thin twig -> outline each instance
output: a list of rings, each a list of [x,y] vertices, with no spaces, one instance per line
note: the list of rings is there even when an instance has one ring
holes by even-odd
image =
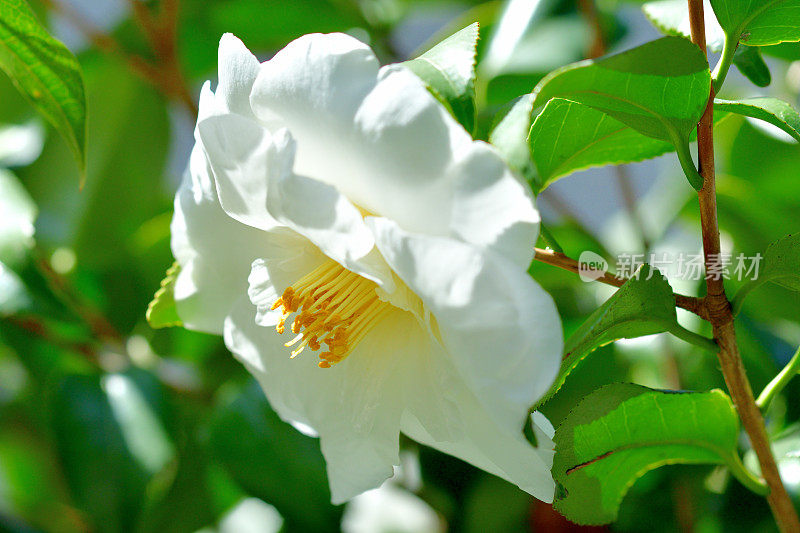
[[[575,273],[586,273],[585,268],[583,271],[577,261],[561,253],[552,250],[546,249],[535,248],[535,260]],[[676,306],[691,312],[707,320],[707,315],[702,299],[694,297],[679,294],[675,294]],[[596,281],[618,288],[623,286],[629,279],[616,276],[607,272],[591,271]]]
[[[785,533],[800,533],[800,523],[795,509],[783,485],[770,446],[761,412],[757,406],[737,347],[731,306],[726,295],[722,278],[706,274],[707,295],[705,301],[715,338],[720,348],[718,355],[722,371],[731,396],[760,464],[762,475],[770,490],[767,498],[778,527]],[[721,251],[716,205],[713,133],[713,108],[714,88],[712,87],[706,109],[698,126],[698,158],[700,162],[700,173],[703,178],[703,188],[698,191],[706,272],[719,272]],[[706,53],[704,9],[702,0],[688,0],[692,41]]]

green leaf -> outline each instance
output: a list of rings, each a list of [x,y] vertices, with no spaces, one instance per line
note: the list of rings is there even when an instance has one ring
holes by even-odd
[[[625,338],[630,339],[663,332],[669,332],[678,337],[694,343],[708,343],[712,342],[684,329],[678,324],[673,292],[668,282],[658,270],[644,264],[626,283],[599,308],[588,317],[584,322],[565,342],[564,356],[559,374],[550,390],[540,401],[540,405],[554,395],[563,385],[569,375],[580,363],[583,359],[598,348],[617,340]]]
[[[800,291],[800,234],[792,234],[776,241],[768,246],[761,260],[757,276],[747,282],[736,294],[732,303],[734,315],[739,312],[747,295],[753,290],[770,281],[793,291]]]
[[[689,15],[687,2],[683,0],[658,0],[643,4],[642,9],[645,15],[652,24],[664,34],[687,37],[691,36]],[[724,37],[723,31],[714,17],[705,16],[706,43],[709,50],[718,51],[722,48]],[[703,0],[706,13],[711,11],[709,0]]]
[[[144,312],[164,274],[164,268],[173,262],[169,248],[169,221],[174,193],[166,184],[165,166],[170,140],[170,124],[164,99],[149,85],[127,69],[124,63],[106,56],[94,55],[84,68],[88,100],[92,106],[92,117],[88,125],[88,173],[91,177],[78,195],[72,181],[78,179],[68,148],[56,135],[49,135],[41,155],[35,162],[17,171],[43,215],[37,225],[37,241],[45,248],[69,247],[77,256],[82,285],[79,289],[122,330],[127,331],[143,319]],[[155,225],[149,222],[159,214],[163,223]]]
[[[479,32],[478,24],[474,23],[444,40],[417,58],[402,63],[424,81],[433,95],[445,105],[468,132],[473,133],[475,128],[475,77],[476,49]]]
[[[148,306],[146,313],[146,319],[152,328],[157,329],[166,327],[181,326],[182,322],[178,316],[174,296],[174,287],[181,268],[177,261],[166,271],[166,276],[161,282],[160,287],[155,294],[153,299]]]
[[[765,252],[763,259],[763,268],[757,280],[764,282],[770,281],[789,289],[800,292],[800,234],[793,234],[785,237],[771,244]]]
[[[698,393],[653,390],[639,385],[619,383],[602,387],[583,399],[557,429],[555,434],[556,452],[552,474],[559,485],[553,507],[577,524],[602,524],[614,521],[624,496],[636,480],[650,470],[668,464],[740,464],[737,454],[739,422],[730,399],[720,390]]]
[[[767,65],[762,58],[760,48],[749,46],[739,46],[735,53],[733,61],[741,73],[751,81],[755,85],[759,87],[767,87],[771,82],[771,74]]]
[[[769,97],[757,97],[735,101],[731,101],[716,99],[714,103],[715,111],[725,111],[763,120],[779,128],[791,136],[796,140],[800,142],[800,114],[788,103],[780,99]]]
[[[18,88],[65,139],[78,162],[82,172],[85,167],[86,102],[80,67],[76,59],[64,45],[50,36],[37,19],[25,0],[0,0],[0,68],[8,74]]]
[[[60,382],[53,392],[50,407],[53,431],[65,476],[76,502],[91,518],[95,529],[99,531],[126,531],[136,522],[151,479],[173,459],[174,450],[162,426],[162,419],[148,393],[132,375],[127,373],[99,376],[69,375]]]
[[[800,40],[800,0],[710,0],[717,19],[727,37],[733,41],[740,41],[750,46],[774,45],[783,42],[792,42]]]
[[[275,506],[289,525],[289,530],[306,531],[327,531],[338,522],[339,509],[331,505],[323,457],[321,453],[318,440],[305,436],[280,419],[270,406],[262,390],[252,379],[249,384],[233,401],[219,405],[214,412],[209,431],[211,452],[230,474],[247,492]]]
[[[532,95],[528,94],[521,97],[491,132],[489,136],[489,142],[494,145],[505,159],[511,168],[527,180],[538,190],[538,178],[532,162],[528,138],[530,128],[533,99]]]
[[[665,37],[619,54],[600,59],[576,63],[550,73],[536,86],[534,108],[542,106],[550,99],[560,97],[589,106],[610,116],[649,137],[670,142],[676,148],[682,168],[695,188],[702,188],[702,179],[697,172],[689,152],[689,139],[705,109],[711,85],[711,79],[705,55],[696,45],[681,37]]]
[[[673,150],[671,143],[643,135],[607,114],[585,105],[561,98],[554,98],[548,102],[531,127],[529,139],[530,147],[543,189],[560,177],[585,168],[613,164],[620,164],[652,158]]]

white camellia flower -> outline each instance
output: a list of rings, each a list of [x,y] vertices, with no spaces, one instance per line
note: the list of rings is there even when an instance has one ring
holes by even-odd
[[[372,50],[357,40],[341,33],[299,37],[262,65],[236,37],[224,35],[219,49],[219,82],[216,92],[204,85],[190,168],[175,201],[172,249],[182,269],[174,287],[178,313],[187,328],[223,334],[228,347],[259,381],[280,417],[310,426],[319,434],[335,504],[381,484],[398,464],[399,432],[513,482],[541,500],[553,500],[551,426],[537,413],[538,448],[529,444],[522,432],[530,406],[545,393],[556,375],[562,351],[562,331],[553,300],[527,275],[540,219],[529,191],[510,171],[493,148],[470,137],[412,72],[399,65],[380,66]]]

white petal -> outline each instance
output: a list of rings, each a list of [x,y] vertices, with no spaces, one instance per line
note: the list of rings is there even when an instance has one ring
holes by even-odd
[[[339,127],[349,125],[357,107],[374,84],[379,67],[377,59],[369,47],[352,37],[342,34],[309,34],[301,37],[290,43],[270,60],[262,64],[250,97],[252,108],[261,121],[271,125],[277,121],[289,129],[296,138],[318,137],[321,145],[327,142],[335,145],[338,139],[323,134],[335,131]]]
[[[458,154],[459,159],[451,170],[455,186],[450,225],[452,232],[467,242],[491,249],[503,255],[526,270],[532,261],[539,228],[540,216],[534,205],[532,194],[526,185],[516,178],[494,149],[485,143],[475,141]]]
[[[322,252],[348,269],[384,285],[390,284],[391,276],[384,264],[373,255],[374,242],[371,231],[366,226],[360,211],[343,195],[332,186],[313,179],[291,173],[285,173],[274,179],[270,179],[267,197],[267,205],[270,215],[314,243]]]
[[[531,261],[539,220],[528,189],[514,178],[495,150],[484,143],[474,141],[430,93],[418,77],[403,67],[392,65],[379,70],[373,52],[351,37],[336,34],[303,36],[262,65],[250,102],[260,120],[270,127],[288,127],[298,144],[294,172],[332,185],[355,204],[372,213],[395,220],[407,231],[457,237],[481,246],[492,247],[525,267]]]
[[[535,427],[539,447],[532,446],[523,436],[521,426],[515,429],[503,426],[458,376],[457,372],[446,358],[432,351],[423,359],[418,358],[412,362],[418,367],[413,374],[419,378],[408,382],[408,396],[414,400],[402,418],[401,430],[415,440],[461,459],[511,482],[542,501],[551,502],[554,494],[554,484],[550,471],[554,453],[552,440],[543,437],[542,432]],[[418,385],[432,381],[440,383],[440,387],[435,389]],[[448,426],[447,431],[438,426],[443,420]]]
[[[309,241],[288,228],[280,227],[269,231],[269,246],[262,250],[265,257],[257,259],[253,262],[248,280],[249,285],[248,294],[250,301],[257,307],[256,324],[267,327],[275,327],[283,313],[280,309],[272,310],[272,305],[284,291],[306,273],[311,272],[325,261],[326,257]]]
[[[268,181],[290,172],[294,158],[294,145],[284,130],[272,135],[256,122],[235,114],[210,116],[198,124],[199,140],[204,148],[213,171],[221,205],[227,214],[236,220],[253,227],[266,230],[277,224],[267,211],[267,199]]]
[[[378,84],[364,101],[356,116],[363,152],[363,170],[350,178],[353,192],[346,192],[357,203],[372,212],[394,220],[406,231],[444,236],[457,236],[466,242],[495,249],[526,268],[530,264],[538,232],[539,215],[534,206],[531,192],[511,172],[499,154],[486,143],[472,140],[466,132],[430,94],[415,75],[401,67],[390,66],[382,69]]]
[[[173,254],[182,268],[175,287],[175,295],[178,314],[187,328],[211,333],[222,334],[224,317],[229,313],[233,303],[246,294],[250,265],[268,243],[265,233],[240,223],[227,216],[219,205],[213,179],[201,146],[196,146],[191,155],[190,164],[175,200],[175,210],[171,229]]]
[[[318,358],[313,352],[304,352],[293,359],[289,359],[289,349],[282,345],[289,338],[277,334],[274,329],[255,325],[256,308],[248,301],[239,301],[225,324],[225,340],[228,347],[247,367],[260,383],[274,409],[283,419],[298,421],[308,425],[319,433],[328,468],[328,474],[334,502],[339,503],[363,491],[375,487],[392,475],[392,465],[399,463],[398,452],[399,419],[403,408],[401,384],[403,380],[396,379],[397,368],[401,360],[395,354],[406,348],[402,341],[394,345],[385,342],[395,321],[386,320],[377,324],[347,359],[329,369],[317,368]],[[398,311],[401,317],[406,316],[413,322],[410,314]]]
[[[245,46],[239,39],[230,33],[226,33],[221,38],[218,51],[219,81],[216,93],[219,111],[239,114],[248,117],[254,117],[249,102],[249,97],[255,80],[259,70],[259,63],[257,59]]]
[[[451,354],[456,367],[494,417],[509,428],[519,428],[527,415],[528,408],[548,390],[559,368],[563,343],[560,321],[553,300],[528,275],[526,271],[502,256],[452,239],[415,235],[403,231],[391,220],[369,217],[368,222],[375,232],[376,245],[392,269],[421,299],[434,316],[446,348]]]

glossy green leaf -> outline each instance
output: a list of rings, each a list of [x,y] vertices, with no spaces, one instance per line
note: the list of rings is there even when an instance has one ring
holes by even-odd
[[[472,133],[475,128],[475,78],[476,48],[479,32],[478,24],[475,23],[452,35],[417,58],[402,63],[424,81],[432,93],[445,105],[468,132]]]
[[[688,146],[691,132],[695,129],[707,103],[711,80],[706,57],[696,45],[681,37],[665,37],[619,54],[595,60],[577,63],[552,72],[539,83],[534,91],[535,97],[534,108],[542,106],[552,98],[561,97],[595,108],[647,136],[672,143],[675,147],[685,173],[695,188],[702,187],[702,181],[692,161]]]
[[[657,0],[643,4],[642,9],[645,15],[652,24],[664,34],[687,37],[691,36],[688,6],[687,2],[683,0]],[[706,43],[708,48],[713,51],[717,51],[722,48],[724,39],[724,32],[714,17],[706,15],[705,20]],[[708,0],[704,0],[705,12],[710,15],[712,10]]]
[[[777,44],[783,42],[791,42],[800,40],[800,0],[711,0],[711,4],[719,24],[730,39],[737,40],[750,46],[760,46]]]
[[[569,375],[580,363],[583,359],[598,348],[611,342],[625,338],[634,338],[664,332],[669,332],[678,337],[703,343],[702,338],[684,329],[678,324],[673,292],[665,277],[645,263],[616,293],[586,319],[583,323],[565,342],[564,355],[559,374],[550,390],[539,403],[544,403],[560,389]],[[708,344],[712,341],[705,339]]]
[[[771,74],[768,66],[764,61],[762,57],[760,48],[751,46],[745,46],[743,45],[738,47],[734,55],[733,61],[741,73],[751,81],[755,85],[759,87],[767,87],[771,82]]]
[[[795,291],[800,291],[800,234],[791,234],[769,245],[760,261],[758,271],[753,273],[754,277],[742,286],[732,302],[734,314],[739,312],[747,295],[753,290],[768,282],[773,282],[785,288]]]
[[[623,498],[635,481],[649,470],[669,464],[739,464],[737,453],[739,422],[730,399],[720,390],[699,393],[654,390],[639,385],[619,383],[602,387],[583,399],[555,431],[556,453],[552,471],[558,484],[554,507],[572,521],[581,524],[602,524],[614,521]]]
[[[76,59],[64,45],[50,36],[39,22],[25,0],[0,0],[0,68],[8,74],[20,90],[65,139],[83,171],[85,162],[86,102],[80,67]]]
[[[542,189],[558,179],[575,171],[602,165],[629,163],[659,156],[674,149],[670,143],[643,135],[607,114],[585,105],[561,98],[554,98],[548,102],[531,127],[529,139],[532,155],[542,183]]]
[[[762,120],[779,128],[791,136],[796,140],[800,142],[800,114],[788,103],[780,99],[769,97],[759,97],[735,101],[715,99],[714,106],[716,111],[730,112]]]
[[[249,493],[276,507],[289,525],[300,531],[327,531],[338,516],[339,510],[331,505],[324,463],[318,440],[305,436],[280,419],[270,406],[263,392],[254,380],[232,401],[219,405],[212,418],[210,429],[210,451],[237,482]]]
[[[166,327],[181,326],[182,322],[178,316],[174,296],[174,289],[177,278],[180,271],[180,265],[176,262],[167,270],[165,278],[162,281],[159,288],[155,294],[153,299],[148,306],[146,313],[146,318],[151,327],[156,329]]]
[[[488,141],[495,146],[512,169],[525,178],[538,190],[538,178],[534,169],[528,141],[531,119],[533,96],[529,94],[520,98],[491,132]]]

